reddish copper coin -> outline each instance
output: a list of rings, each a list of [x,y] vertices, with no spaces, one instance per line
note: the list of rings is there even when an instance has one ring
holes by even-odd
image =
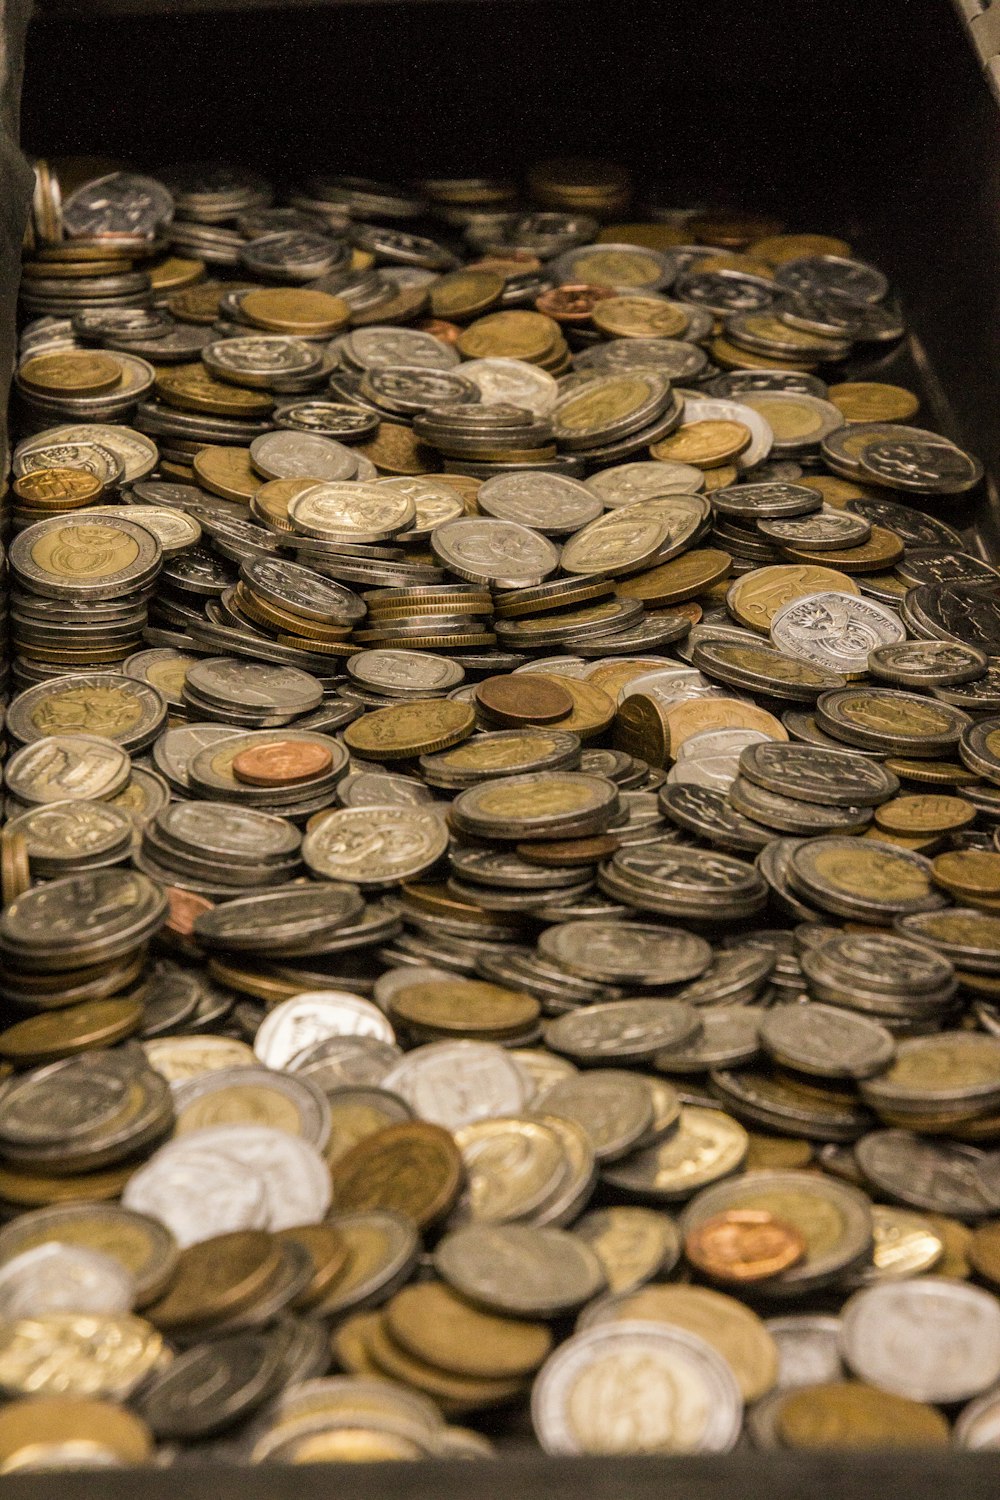
[[[476,703],[493,720],[500,724],[516,727],[523,725],[556,723],[572,714],[574,703],[573,697],[563,684],[557,679],[530,673],[490,676],[476,686]]]
[[[288,786],[310,781],[328,772],[332,765],[332,752],[324,746],[308,742],[287,740],[249,749],[237,754],[232,763],[233,773],[238,780],[248,785],[267,787],[276,786]]]
[[[713,1279],[744,1284],[770,1278],[798,1263],[806,1252],[806,1240],[797,1228],[764,1210],[734,1209],[713,1217],[691,1231],[685,1240],[685,1253],[690,1263]]]
[[[443,343],[454,346],[462,332],[461,326],[441,318],[429,318],[421,321],[415,325],[419,330],[430,334]]]
[[[594,865],[611,856],[620,846],[620,841],[613,833],[585,838],[556,841],[545,843],[524,843],[516,845],[516,851],[519,856],[530,863],[547,867],[570,867]]]
[[[593,284],[566,284],[551,289],[541,294],[535,301],[536,310],[562,323],[583,323],[589,321],[592,310],[599,302],[617,295],[614,289],[606,286]]]
[[[175,937],[188,938],[193,936],[195,919],[200,915],[213,909],[214,903],[202,896],[177,887],[167,886],[165,891],[169,904],[169,912],[162,931]]]

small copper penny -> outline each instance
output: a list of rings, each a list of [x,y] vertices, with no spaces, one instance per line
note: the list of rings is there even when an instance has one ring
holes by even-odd
[[[498,723],[515,727],[528,724],[543,724],[554,723],[568,717],[573,711],[574,700],[570,692],[559,680],[537,674],[525,673],[489,677],[477,685],[475,696],[479,706],[490,718]]]
[[[232,769],[236,778],[245,784],[264,787],[293,785],[312,780],[328,771],[332,765],[332,752],[324,746],[313,743],[288,740],[248,749],[239,753],[233,760]]]
[[[589,321],[592,310],[599,302],[617,295],[613,288],[592,284],[567,284],[552,288],[539,296],[535,302],[536,310],[562,323],[583,323]]]
[[[169,886],[164,889],[169,903],[169,912],[163,928],[164,932],[176,937],[189,938],[193,936],[195,918],[202,914],[213,909],[214,903],[200,895],[177,887]]]
[[[807,1251],[805,1238],[797,1228],[764,1210],[734,1208],[711,1218],[688,1233],[684,1251],[691,1264],[715,1280],[748,1283],[772,1277],[798,1263]]]
[[[564,840],[541,843],[526,842],[516,846],[516,851],[519,856],[530,863],[542,866],[560,868],[594,865],[611,856],[620,847],[620,840],[612,833],[585,838]]]

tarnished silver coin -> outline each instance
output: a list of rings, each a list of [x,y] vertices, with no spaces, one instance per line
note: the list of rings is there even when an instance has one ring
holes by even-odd
[[[986,1290],[955,1280],[934,1276],[920,1276],[898,1283],[883,1283],[862,1289],[849,1298],[842,1311],[844,1357],[855,1375],[877,1388],[921,1402],[948,1404],[979,1395],[1000,1378],[1000,1302]]]
[[[848,676],[864,674],[868,669],[869,656],[877,647],[906,640],[904,626],[893,612],[871,599],[832,591],[808,595],[791,601],[775,614],[770,624],[770,636],[774,644],[791,655]]]
[[[93,734],[54,734],[35,740],[14,753],[7,762],[4,778],[8,791],[23,804],[39,804],[70,801],[104,801],[117,795],[127,783],[131,768],[131,758],[126,750],[112,740]]]
[[[774,1006],[761,1019],[760,1039],[766,1051],[780,1064],[801,1072],[822,1077],[865,1079],[882,1072],[894,1059],[895,1045],[892,1035],[885,1027],[870,1019],[829,1005],[811,1003]]]
[[[303,841],[302,857],[307,867],[315,876],[354,883],[364,889],[390,886],[425,873],[439,861],[448,847],[448,832],[443,820],[433,811],[410,807],[369,805],[361,808],[347,808],[330,813]]]

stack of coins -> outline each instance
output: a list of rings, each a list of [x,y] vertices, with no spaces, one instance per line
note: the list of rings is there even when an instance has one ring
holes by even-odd
[[[0,1467],[107,1462],[169,1461],[186,1446],[246,1463],[486,1455],[530,1414],[540,1447],[558,1455],[840,1444],[995,1442],[1000,1354],[1000,834],[1000,691],[995,569],[963,541],[982,472],[975,456],[924,427],[896,344],[902,329],[889,283],[844,241],[728,214],[628,224],[629,173],[603,163],[548,162],[529,174],[530,211],[506,181],[441,178],[412,189],[357,178],[314,177],[279,201],[254,173],[199,166],[160,181],[114,171],[66,196],[40,163],[29,261],[73,272],[27,276],[15,419],[11,698],[0,855],[4,1094],[0,1100]]]

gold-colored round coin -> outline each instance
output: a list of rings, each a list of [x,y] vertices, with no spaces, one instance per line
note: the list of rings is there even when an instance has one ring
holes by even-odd
[[[541,1005],[534,996],[484,981],[456,978],[450,981],[438,980],[404,984],[394,991],[389,1006],[392,1017],[407,1026],[448,1036],[488,1037],[496,1038],[530,1029],[539,1018]]]
[[[205,262],[194,258],[170,256],[149,266],[147,271],[153,292],[159,296],[177,291],[199,283],[205,275]]]
[[[171,315],[180,321],[203,325],[211,325],[219,317],[220,299],[227,292],[251,288],[251,284],[239,282],[225,283],[210,279],[182,289],[171,294],[167,300],[167,308]]]
[[[104,1202],[118,1198],[136,1167],[133,1161],[123,1167],[119,1166],[100,1171],[63,1176],[38,1174],[0,1167],[0,1201],[26,1208],[35,1208],[57,1203]]]
[[[474,706],[456,700],[428,699],[404,703],[373,711],[349,724],[344,732],[344,742],[352,752],[365,758],[387,761],[411,758],[447,749],[467,738],[474,730],[476,717]]]
[[[495,270],[485,269],[463,269],[440,277],[430,288],[430,306],[435,317],[451,320],[461,320],[478,317],[499,301],[505,287],[505,277]]]
[[[81,1451],[88,1449],[99,1455],[104,1454],[126,1465],[137,1465],[149,1461],[153,1451],[153,1437],[147,1425],[134,1413],[110,1401],[87,1400],[55,1395],[8,1402],[0,1410],[0,1473],[14,1472],[25,1466],[35,1467],[34,1455],[55,1449]]]
[[[421,1392],[442,1404],[452,1413],[485,1408],[505,1403],[522,1392],[522,1379],[478,1377],[453,1373],[417,1358],[394,1340],[389,1331],[386,1315],[380,1314],[365,1327],[364,1336],[368,1355],[383,1375]]]
[[[814,1150],[813,1143],[806,1139],[775,1135],[765,1135],[759,1132],[749,1131],[749,1145],[745,1165],[747,1172],[766,1170],[790,1170],[808,1167],[813,1162]]]
[[[19,368],[18,375],[21,383],[30,390],[53,397],[96,396],[112,390],[122,382],[122,365],[111,355],[96,351],[70,349],[37,355],[25,361]]]
[[[735,1375],[745,1402],[756,1401],[774,1386],[778,1372],[778,1349],[759,1316],[734,1298],[707,1288],[671,1284],[646,1286],[616,1300],[614,1307],[615,1321],[638,1319],[678,1327],[703,1339],[720,1354]]]
[[[874,1204],[873,1209],[873,1244],[872,1259],[878,1279],[901,1279],[938,1269],[945,1249],[944,1241],[928,1217],[894,1205]]]
[[[162,1335],[144,1319],[123,1314],[117,1315],[52,1313],[0,1324],[0,1388],[13,1395],[126,1398],[159,1363],[165,1350]]]
[[[251,1306],[264,1292],[280,1269],[281,1253],[278,1239],[261,1230],[241,1230],[207,1239],[187,1247],[181,1252],[174,1277],[165,1295],[146,1310],[146,1316],[156,1327],[167,1330],[207,1326],[227,1319]]]
[[[212,415],[229,416],[243,419],[268,416],[274,405],[269,393],[216,380],[201,363],[160,367],[157,373],[155,387],[157,394],[171,406]]]
[[[1000,900],[1000,854],[982,850],[958,850],[939,855],[932,861],[935,882],[957,897],[973,900],[982,898],[988,900]]]
[[[650,670],[650,661],[645,658],[621,658],[598,663],[588,675],[587,681],[602,690],[617,703],[620,697],[621,690],[637,677],[647,674]]]
[[[810,233],[768,235],[754,241],[748,247],[750,254],[766,261],[772,265],[781,265],[788,261],[805,257],[824,256],[851,257],[851,246],[841,239],[826,235]]]
[[[358,1143],[332,1166],[334,1200],[339,1210],[386,1209],[401,1214],[422,1229],[442,1218],[452,1208],[461,1187],[463,1172],[460,1153],[452,1135],[441,1127],[424,1121],[414,1121],[388,1127]]]
[[[776,564],[752,570],[735,581],[727,593],[727,608],[739,623],[762,634],[769,634],[771,622],[780,609],[794,600],[813,593],[832,591],[859,595],[859,586],[846,574],[827,566],[800,564]]]
[[[639,599],[650,608],[662,608],[694,597],[713,584],[727,577],[732,567],[732,557],[720,550],[707,548],[693,550],[645,572],[617,582],[615,588],[620,597]]]
[[[742,348],[721,334],[711,340],[708,347],[713,360],[724,370],[757,369],[779,369],[807,373],[816,368],[815,362],[794,361],[786,357],[773,357]]]
[[[782,545],[780,549],[784,555],[796,561],[841,569],[848,574],[866,574],[879,573],[893,566],[904,554],[904,543],[898,534],[884,527],[873,525],[868,540],[854,547],[813,551],[804,546]]]
[[[515,1378],[530,1375],[541,1365],[553,1346],[552,1333],[545,1324],[504,1317],[477,1309],[441,1282],[427,1282],[410,1286],[397,1293],[385,1310],[386,1331],[397,1345],[413,1357],[452,1374],[491,1379]]]
[[[683,333],[689,321],[689,314],[677,304],[654,296],[620,295],[607,298],[597,303],[591,314],[591,322],[609,338],[673,338]]]
[[[31,880],[27,836],[18,830],[4,829],[0,834],[0,891],[3,906],[7,906],[30,888]]]
[[[751,430],[743,423],[727,419],[707,419],[683,424],[671,435],[651,445],[650,452],[652,458],[692,464],[702,468],[711,468],[735,458],[749,447],[752,440]]]
[[[210,1035],[181,1035],[156,1038],[142,1043],[149,1065],[160,1073],[171,1083],[177,1083],[218,1070],[254,1066],[257,1060],[252,1050],[246,1043],[233,1038]],[[221,984],[232,984],[234,988],[241,988],[234,980],[239,972],[226,967],[225,972],[215,975]],[[287,996],[283,993],[268,998],[283,999]]]
[[[305,336],[332,336],[344,329],[351,322],[351,310],[343,299],[323,292],[299,288],[260,288],[244,294],[240,300],[240,311],[255,325],[272,331]]]
[[[832,1382],[792,1391],[780,1405],[776,1421],[779,1437],[786,1446],[800,1449],[948,1446],[951,1431],[944,1416],[933,1407],[857,1382]]]
[[[841,510],[849,500],[876,498],[876,492],[871,488],[828,474],[817,475],[807,471],[796,483],[817,491],[822,497],[824,503]]]
[[[12,487],[14,495],[27,505],[47,511],[54,510],[73,509],[95,503],[103,494],[103,486],[100,480],[85,470],[56,467],[34,470],[15,479]]]
[[[653,767],[662,768],[667,766],[670,740],[666,716],[666,706],[658,699],[649,694],[633,693],[624,698],[617,707],[614,720],[613,741],[615,748],[646,762]],[[643,673],[649,668],[644,666]]]
[[[557,681],[568,691],[573,701],[573,708],[570,714],[559,721],[558,729],[576,734],[584,741],[597,737],[610,727],[615,718],[616,704],[609,694],[591,682],[574,678],[558,677]]]
[[[310,1310],[334,1289],[348,1263],[350,1252],[345,1238],[332,1224],[307,1224],[277,1231],[274,1237],[280,1243],[298,1245],[308,1255],[312,1268],[312,1276],[306,1287],[294,1300],[293,1307],[298,1311]]]
[[[435,450],[420,441],[409,427],[383,420],[375,436],[363,443],[354,445],[355,451],[371,461],[381,473],[396,476],[405,476],[436,473],[440,465],[440,460]]]
[[[784,726],[774,715],[756,705],[733,698],[720,697],[711,699],[695,699],[675,703],[666,708],[664,715],[667,733],[668,756],[674,760],[680,747],[690,736],[712,730],[741,728],[757,730],[777,741],[787,741],[788,733]]]
[[[650,222],[613,223],[600,229],[595,243],[631,244],[663,252],[686,242],[685,232],[675,224]]]
[[[42,1063],[72,1056],[93,1048],[110,1046],[135,1032],[142,1023],[142,1005],[132,1000],[116,998],[87,1002],[29,1017],[0,1032],[0,1055],[22,1065]]]
[[[226,499],[237,502],[248,502],[264,482],[254,469],[250,461],[249,450],[235,447],[209,446],[201,448],[194,456],[193,469],[198,481],[206,489]]]
[[[926,794],[910,794],[895,797],[875,809],[875,821],[879,827],[893,833],[917,837],[955,832],[968,826],[975,820],[976,812],[972,804],[961,798],[944,795]],[[993,855],[998,867],[1000,869],[1000,855]]]
[[[828,388],[827,399],[839,409],[847,422],[909,422],[917,413],[921,404],[918,396],[904,387],[878,382],[857,381],[835,384]]]
[[[279,479],[266,482],[255,492],[250,501],[250,512],[271,528],[292,533],[294,529],[288,518],[288,506],[293,499],[314,485],[315,481],[310,479]]]
[[[460,334],[457,346],[463,357],[470,359],[503,357],[520,359],[536,363],[546,358],[554,349],[560,336],[558,323],[546,316],[532,311],[516,309],[487,315],[473,323]]]
[[[773,281],[773,268],[769,263],[743,253],[723,251],[706,255],[691,264],[691,273],[727,270],[737,271],[743,274]]]
[[[975,774],[957,762],[930,760],[917,760],[895,756],[886,758],[885,765],[902,780],[921,784],[943,786],[962,786],[974,784],[979,779]]]

